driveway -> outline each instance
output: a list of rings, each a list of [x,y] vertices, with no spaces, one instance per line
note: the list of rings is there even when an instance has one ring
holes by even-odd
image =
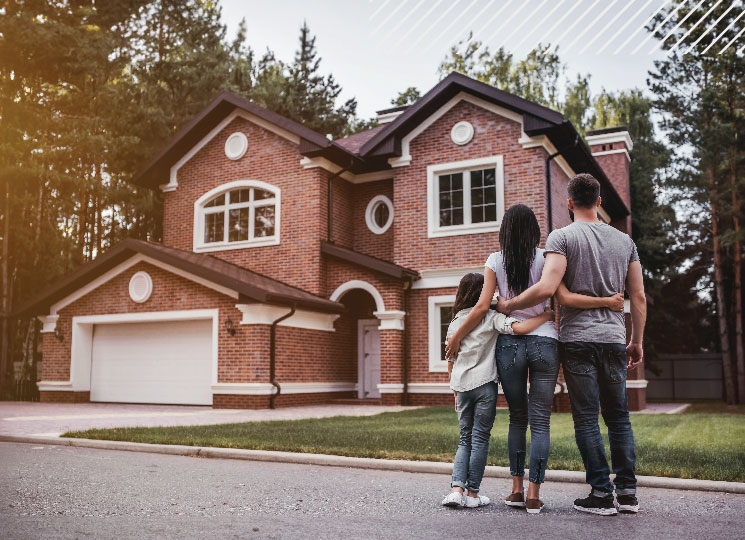
[[[452,510],[439,505],[441,498],[449,489],[449,475],[370,470],[291,464],[200,458],[44,445],[0,443],[0,520],[3,538],[76,538],[117,539],[184,538],[341,538],[345,539],[530,538],[673,540],[713,538],[742,538],[745,495],[646,488],[639,491],[640,514],[603,517],[579,513],[570,507],[574,498],[587,495],[586,485],[546,482],[542,493],[547,508],[537,517],[499,503],[475,510]],[[495,500],[509,493],[509,479],[486,478],[481,492]]]
[[[288,420],[308,418],[318,418],[343,415],[348,416],[372,415],[384,412],[406,410],[414,407],[359,405],[325,405],[255,410],[214,409],[208,407],[122,404],[87,403],[79,404],[62,404],[0,401],[0,435],[37,435],[56,436],[67,431],[100,428],[139,426],[169,426],[200,425],[272,420]]]

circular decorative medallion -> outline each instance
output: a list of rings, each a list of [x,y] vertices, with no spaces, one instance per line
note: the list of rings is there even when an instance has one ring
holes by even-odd
[[[474,129],[471,123],[464,121],[460,121],[454,125],[451,131],[451,138],[454,143],[460,145],[464,145],[472,140],[474,133]]]
[[[246,153],[248,146],[248,141],[246,135],[240,132],[235,132],[228,137],[225,144],[225,153],[228,158],[232,160],[238,160]]]
[[[129,293],[130,297],[134,302],[143,303],[147,301],[151,295],[153,288],[152,280],[149,274],[143,271],[138,271],[131,277],[129,284]]]
[[[390,227],[393,220],[393,205],[390,199],[384,195],[378,195],[369,202],[366,209],[365,217],[368,228],[375,234],[384,234]]]

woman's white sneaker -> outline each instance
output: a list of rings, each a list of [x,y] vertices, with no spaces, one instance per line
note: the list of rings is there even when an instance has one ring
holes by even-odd
[[[456,491],[450,493],[443,499],[442,504],[443,506],[452,507],[463,507],[466,503],[466,496]]]
[[[490,499],[487,496],[477,495],[477,497],[471,497],[467,495],[465,497],[466,500],[465,505],[468,508],[473,508],[487,505],[490,503]]]

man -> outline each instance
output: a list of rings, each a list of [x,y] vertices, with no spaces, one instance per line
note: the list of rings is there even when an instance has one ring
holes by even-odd
[[[499,299],[499,310],[505,314],[537,304],[554,295],[562,280],[570,292],[596,296],[610,296],[625,289],[628,293],[631,305],[632,335],[627,347],[624,315],[604,308],[587,310],[561,308],[559,336],[560,356],[572,408],[576,439],[586,471],[586,480],[593,487],[588,497],[575,500],[574,508],[581,511],[604,515],[617,514],[609,468],[598,423],[598,411],[600,407],[608,431],[618,511],[638,512],[639,505],[636,497],[635,444],[627,406],[626,382],[627,370],[636,367],[643,359],[642,339],[646,316],[646,305],[641,268],[635,245],[630,237],[598,219],[597,210],[601,203],[599,182],[590,174],[578,174],[568,184],[568,207],[574,214],[574,224],[551,232],[546,243],[546,262],[539,282],[511,300]]]

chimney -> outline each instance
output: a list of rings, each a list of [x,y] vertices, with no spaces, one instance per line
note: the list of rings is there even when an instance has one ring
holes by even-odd
[[[602,169],[627,207],[631,212],[629,167],[630,161],[630,151],[634,148],[627,126],[619,126],[587,131],[586,140],[595,159]],[[631,235],[631,218],[629,216],[623,219],[614,221],[612,225],[626,233]]]

